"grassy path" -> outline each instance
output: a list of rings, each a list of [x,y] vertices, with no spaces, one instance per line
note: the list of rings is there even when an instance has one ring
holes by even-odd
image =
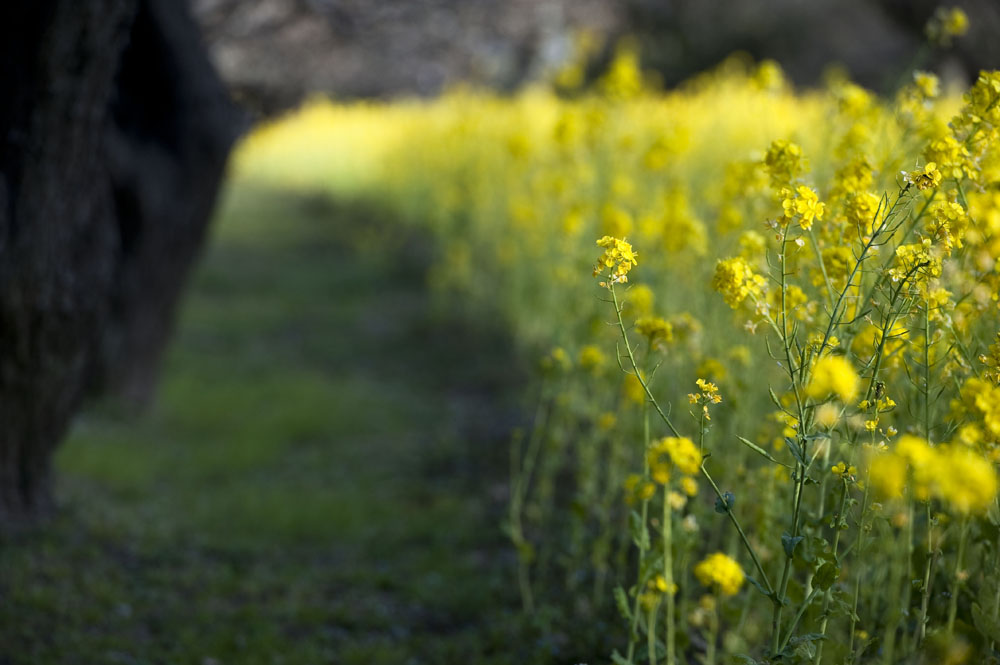
[[[127,418],[107,404],[85,413],[58,455],[60,515],[40,528],[14,535],[0,546],[0,664],[91,663],[366,663],[529,663],[530,645],[521,644],[508,553],[497,528],[505,472],[503,407],[496,402],[513,376],[503,339],[457,322],[447,326],[429,317],[419,253],[374,218],[318,200],[258,191],[232,185],[222,204],[214,236],[190,289],[155,408],[139,418]]]

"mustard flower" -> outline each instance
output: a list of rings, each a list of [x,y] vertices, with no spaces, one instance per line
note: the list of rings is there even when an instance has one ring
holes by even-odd
[[[925,32],[929,40],[938,46],[947,47],[951,45],[952,39],[963,35],[968,31],[969,23],[968,17],[962,9],[957,7],[939,7],[926,25]]]
[[[594,276],[602,274],[605,269],[610,269],[610,278],[611,284],[628,282],[627,275],[633,266],[637,265],[637,255],[630,244],[624,240],[608,236],[604,236],[597,241],[597,245],[605,249],[604,253],[599,258],[594,270]]]
[[[813,367],[810,378],[805,391],[808,396],[814,399],[824,399],[832,395],[836,396],[843,402],[847,403],[853,401],[857,395],[859,388],[859,377],[850,362],[842,356],[826,356],[817,360]]]
[[[925,238],[919,243],[899,245],[896,250],[896,265],[889,270],[889,276],[893,282],[898,282],[904,279],[909,279],[912,284],[922,287],[927,287],[929,280],[940,276],[942,268],[940,256],[934,251],[931,239]]]
[[[763,161],[765,168],[771,179],[772,187],[786,186],[804,170],[802,151],[799,145],[786,140],[776,140],[769,146]]]
[[[708,556],[694,567],[694,575],[704,586],[716,589],[723,595],[731,596],[738,593],[745,579],[745,574],[738,562],[721,552],[717,552]]]
[[[702,455],[691,439],[684,437],[665,437],[653,443],[648,452],[647,457],[651,475],[656,482],[664,485],[669,482],[671,469],[675,467],[684,474],[693,475],[699,472],[701,467]]]
[[[942,175],[935,162],[927,162],[922,168],[916,171],[908,172],[902,172],[903,177],[905,182],[914,185],[921,190],[937,187],[941,183]]]
[[[940,93],[940,83],[938,77],[931,73],[923,71],[915,71],[913,75],[914,79],[914,84],[923,97],[930,99],[938,97]]]
[[[674,338],[673,325],[661,317],[643,317],[636,320],[635,328],[638,333],[646,338],[651,349],[660,349],[673,342]]]
[[[587,345],[582,348],[579,354],[578,363],[582,369],[595,373],[599,372],[603,368],[606,363],[606,356],[599,348],[593,345]]]
[[[974,513],[981,514],[989,508],[997,494],[998,486],[996,471],[994,465],[972,450],[961,446],[950,446],[943,456],[943,464],[936,469],[939,496],[958,512],[964,514]]]
[[[786,220],[797,219],[803,229],[807,230],[811,228],[814,220],[821,220],[825,210],[825,204],[820,202],[818,196],[815,191],[803,185],[796,188],[794,192],[787,188],[782,190],[781,195],[783,199],[782,204]]]
[[[735,310],[748,297],[756,300],[765,293],[766,281],[763,276],[755,274],[744,258],[738,257],[718,260],[712,283],[713,289],[721,293],[728,304]]]

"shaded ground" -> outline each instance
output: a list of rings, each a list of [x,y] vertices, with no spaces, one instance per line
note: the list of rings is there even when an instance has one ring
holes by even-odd
[[[504,442],[513,411],[500,399],[517,375],[503,339],[455,319],[444,321],[428,313],[419,248],[368,213],[334,208],[322,201],[258,191],[242,185],[228,191],[212,243],[188,295],[180,327],[167,362],[160,399],[151,413],[131,419],[106,404],[83,416],[58,456],[60,513],[53,521],[0,543],[0,663],[505,663],[538,661],[517,616],[510,556],[498,528],[506,470]]]

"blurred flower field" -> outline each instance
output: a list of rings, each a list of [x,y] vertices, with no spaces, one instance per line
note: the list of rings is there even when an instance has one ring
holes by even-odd
[[[240,146],[233,168],[237,180],[328,192],[335,197],[378,202],[408,227],[432,236],[436,250],[428,282],[437,301],[496,319],[539,368],[523,399],[535,412],[531,427],[511,433],[509,508],[503,526],[519,559],[518,584],[525,613],[583,629],[612,617],[624,638],[610,658],[617,663],[997,663],[1000,640],[1000,518],[996,467],[1000,457],[1000,72],[983,72],[969,90],[950,90],[932,74],[916,71],[891,99],[879,97],[832,71],[823,90],[795,91],[774,63],[732,58],[676,90],[663,92],[643,75],[634,54],[625,47],[593,89],[577,90],[568,74],[512,97],[459,89],[433,101],[338,103],[321,100],[258,130]]]

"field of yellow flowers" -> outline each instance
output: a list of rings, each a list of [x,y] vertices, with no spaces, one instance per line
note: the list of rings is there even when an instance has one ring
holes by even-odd
[[[526,352],[539,357],[537,381],[524,389],[536,412],[531,426],[511,434],[509,511],[504,526],[520,562],[518,579],[525,612],[556,606],[582,626],[612,612],[626,637],[609,658],[616,663],[997,663],[1000,644],[1000,511],[997,500],[1000,414],[1000,72],[982,72],[969,90],[946,90],[934,75],[917,71],[892,98],[880,98],[833,71],[821,91],[795,92],[776,65],[734,58],[676,90],[662,93],[644,79],[634,54],[624,48],[591,91],[537,87],[511,97],[458,89],[434,101],[336,104],[319,100],[249,136],[235,159],[237,177],[379,201],[434,238],[438,251],[429,283],[440,301],[501,317]]]

